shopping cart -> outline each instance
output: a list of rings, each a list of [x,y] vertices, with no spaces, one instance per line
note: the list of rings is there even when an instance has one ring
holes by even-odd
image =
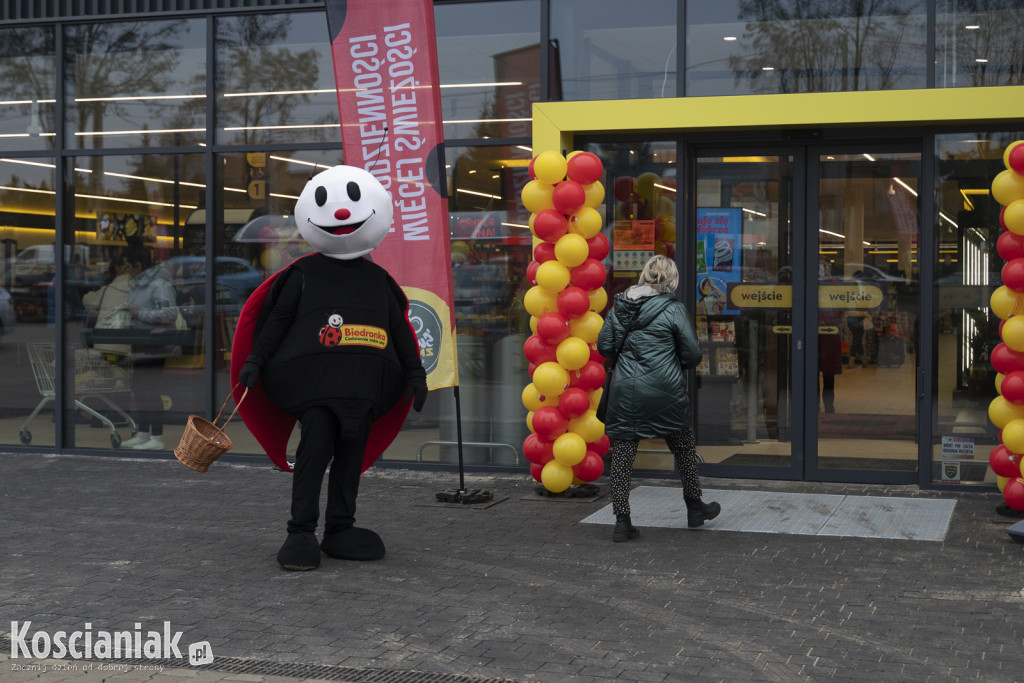
[[[103,354],[93,349],[74,348],[75,371],[74,396],[75,407],[106,426],[110,432],[111,447],[118,448],[122,440],[115,424],[106,416],[87,405],[84,400],[90,398],[98,399],[119,416],[130,429],[133,436],[137,431],[137,425],[131,417],[108,398],[107,394],[130,391],[130,369],[121,365],[109,363]],[[21,442],[26,445],[31,443],[32,435],[27,427],[46,405],[55,400],[55,345],[47,343],[32,343],[27,345],[29,358],[38,389],[42,397],[40,401],[21,427],[19,433]]]

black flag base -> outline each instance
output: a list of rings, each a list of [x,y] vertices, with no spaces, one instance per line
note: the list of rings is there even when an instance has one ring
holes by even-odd
[[[591,484],[582,484],[580,485],[574,485],[561,492],[555,493],[548,490],[542,485],[536,486],[536,493],[541,496],[550,497],[581,498],[588,498],[597,496],[601,490],[597,485]]]
[[[436,494],[436,498],[439,502],[469,504],[475,504],[489,502],[493,500],[493,494],[487,491],[476,489],[470,491],[457,489],[446,489]]]

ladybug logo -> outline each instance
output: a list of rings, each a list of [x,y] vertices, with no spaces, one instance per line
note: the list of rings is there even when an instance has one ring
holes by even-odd
[[[341,328],[343,323],[342,317],[337,314],[332,314],[328,320],[328,324],[322,327],[319,333],[319,340],[322,345],[326,347],[333,347],[338,345],[342,336]]]

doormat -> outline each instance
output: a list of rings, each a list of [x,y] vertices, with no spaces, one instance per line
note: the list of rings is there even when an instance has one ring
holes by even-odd
[[[693,533],[721,531],[891,539],[914,541],[942,541],[945,537],[956,503],[955,499],[815,494],[743,490],[704,490],[703,500],[721,503],[721,514],[698,529],[688,529],[685,501],[681,487],[657,487],[639,486],[630,493],[631,521],[638,527],[674,528]],[[581,520],[583,524],[613,525],[617,522],[610,504]]]
[[[900,471],[917,471],[917,461],[897,459],[819,456],[818,463],[819,468]],[[791,463],[791,457],[787,455],[767,454],[754,454],[738,453],[723,460],[720,464],[735,466],[754,466],[789,467]]]

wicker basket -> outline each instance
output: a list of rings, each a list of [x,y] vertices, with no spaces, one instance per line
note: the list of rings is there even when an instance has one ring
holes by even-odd
[[[199,472],[206,472],[211,464],[224,453],[232,448],[233,444],[223,430],[234,416],[247,393],[247,387],[231,414],[221,427],[216,426],[231,396],[230,393],[213,422],[196,415],[189,415],[179,444],[174,450],[174,454],[178,460],[187,466]]]

